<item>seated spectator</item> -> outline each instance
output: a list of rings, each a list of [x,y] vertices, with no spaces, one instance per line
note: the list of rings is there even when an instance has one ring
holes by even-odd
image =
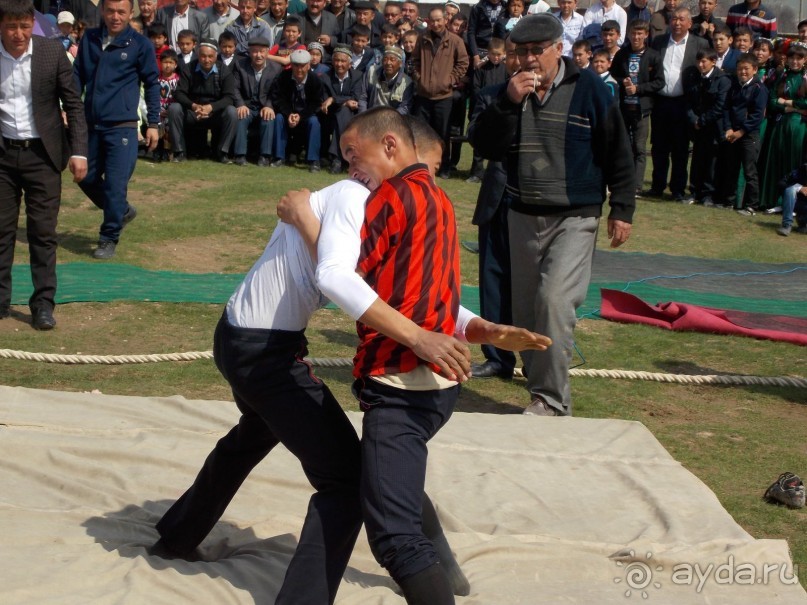
[[[326,98],[326,88],[321,79],[315,76],[310,76],[310,54],[304,49],[298,49],[290,54],[291,70],[285,70],[274,80],[270,92],[270,98],[276,114],[274,144],[274,153],[276,158],[272,165],[281,166],[286,160],[287,146],[289,150],[288,160],[290,164],[296,163],[298,149],[305,144],[310,172],[320,172],[321,127],[317,114]]]
[[[247,164],[248,139],[250,127],[257,126],[259,147],[257,165],[264,167],[269,166],[272,158],[272,148],[275,120],[275,115],[270,96],[270,91],[272,83],[282,69],[278,64],[267,61],[270,42],[267,38],[257,37],[249,41],[249,59],[239,59],[234,65],[234,104],[238,121],[233,149],[235,165],[243,166]]]
[[[608,52],[605,48],[597,50],[593,53],[591,62],[593,71],[598,74],[603,82],[611,93],[612,97],[617,98],[619,87],[616,80],[610,75],[611,60]]]
[[[311,72],[318,77],[326,76],[331,72],[331,68],[323,62],[323,56],[325,52],[323,45],[318,42],[311,42],[308,46],[307,50],[311,56]]]
[[[236,36],[231,32],[225,30],[218,38],[219,52],[219,61],[225,68],[230,69],[234,68],[237,46]]]
[[[727,73],[733,73],[735,68],[737,59],[742,53],[736,49],[732,47],[733,40],[731,30],[724,24],[718,24],[713,28],[711,43],[718,55],[717,66]]]
[[[390,106],[403,115],[411,113],[414,94],[414,84],[409,76],[403,71],[403,51],[397,47],[385,47],[381,65],[374,65],[365,74],[359,99],[359,112],[378,106]]]
[[[807,235],[807,164],[803,164],[782,179],[779,184],[780,189],[783,193],[782,224],[776,231],[780,236],[789,236],[792,230],[792,225],[795,217],[797,224],[796,232]]]
[[[572,58],[574,62],[579,69],[587,69],[590,67],[590,63],[592,56],[592,51],[590,42],[584,39],[583,40],[579,40],[572,45]]]
[[[330,141],[327,149],[331,159],[330,174],[340,174],[343,169],[343,161],[339,144],[343,132],[352,118],[360,111],[359,100],[361,93],[363,74],[351,68],[351,48],[341,45],[335,48],[332,57],[333,71],[322,79],[326,86],[327,97],[322,105],[322,118],[323,141]]]
[[[147,35],[154,46],[157,60],[159,62],[164,51],[171,48],[168,44],[168,37],[164,25],[160,23],[155,23],[147,30]]]
[[[234,95],[234,79],[231,71],[222,69],[217,63],[218,48],[213,41],[205,41],[200,44],[198,52],[199,58],[180,71],[180,79],[174,94],[175,102],[168,109],[169,130],[173,152],[172,162],[183,162],[190,152],[194,151],[197,156],[204,154],[207,131],[211,130],[213,134],[214,156],[217,161],[225,164],[230,162],[227,154],[236,130],[236,111],[233,105]],[[194,147],[185,147],[189,133],[197,135]]]
[[[717,53],[712,47],[697,52],[696,65],[701,78],[688,80],[684,90],[687,103],[687,115],[692,143],[692,158],[690,170],[690,187],[695,198],[687,196],[681,202],[687,204],[712,202],[715,194],[715,173],[718,144],[722,136],[723,113],[727,96],[731,87],[731,79],[716,66]]]
[[[257,0],[239,0],[238,6],[239,16],[231,23],[227,26],[226,30],[232,33],[236,37],[237,55],[245,57],[249,56],[248,44],[251,39],[260,37],[271,41],[273,34],[268,24],[264,21],[256,16],[257,4]]]
[[[167,48],[160,57],[160,74],[159,78],[160,90],[160,120],[159,129],[160,141],[154,152],[154,159],[159,162],[168,159],[167,145],[169,141],[168,132],[168,109],[175,101],[174,96],[179,80],[179,75],[177,71],[179,66],[179,59],[177,54],[172,48]]]
[[[584,17],[576,12],[577,6],[577,0],[558,0],[558,5],[559,11],[555,14],[560,21],[563,28],[563,55],[572,58],[572,46],[580,37],[582,33],[584,25]]]
[[[283,25],[283,32],[281,41],[273,46],[270,50],[267,59],[282,66],[287,70],[291,69],[291,62],[290,57],[292,52],[296,50],[305,50],[305,46],[300,42],[302,30],[301,21],[295,17],[288,17]]]
[[[177,36],[177,52],[180,58],[181,65],[188,65],[197,60],[197,55],[196,48],[198,40],[196,34],[190,30],[181,30]]]

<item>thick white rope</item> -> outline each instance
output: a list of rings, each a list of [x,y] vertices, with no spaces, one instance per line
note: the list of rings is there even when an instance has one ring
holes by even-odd
[[[700,385],[755,385],[784,387],[807,388],[807,378],[786,376],[776,377],[737,375],[687,375],[638,371],[594,369],[571,369],[568,374],[573,377],[590,377],[650,381],[669,383]],[[177,361],[193,361],[203,359],[213,359],[212,351],[201,351],[177,353],[141,355],[73,355],[36,353],[6,349],[0,349],[0,359],[11,359],[64,364],[99,364],[112,365]],[[308,358],[309,363],[317,367],[352,367],[352,360],[347,358]],[[521,372],[517,369],[513,375],[521,377]]]

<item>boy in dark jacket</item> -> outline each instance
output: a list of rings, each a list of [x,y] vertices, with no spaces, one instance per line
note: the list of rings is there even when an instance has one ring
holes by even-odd
[[[469,114],[473,114],[475,106],[476,98],[480,90],[492,86],[504,83],[507,77],[505,62],[506,51],[504,39],[492,38],[489,44],[487,57],[479,69],[473,71],[473,79],[470,103]],[[484,172],[484,160],[475,150],[473,157],[470,176],[466,181],[470,183],[480,183]]]
[[[716,66],[717,53],[713,48],[698,51],[696,57],[697,67],[701,77],[690,81],[685,89],[687,104],[687,115],[693,143],[693,149],[690,173],[690,186],[695,198],[685,196],[682,202],[686,204],[711,202],[715,191],[714,179],[718,144],[721,137],[720,127],[727,96],[731,87],[731,79]]]
[[[649,33],[649,24],[642,20],[633,20],[628,27],[629,45],[619,50],[613,60],[610,71],[611,75],[620,85],[620,107],[630,138],[634,161],[636,180],[635,191],[638,195],[642,188],[646,164],[646,148],[654,94],[663,88],[665,83],[662,59],[657,51],[647,46],[647,40]]]
[[[759,181],[757,167],[757,161],[760,149],[759,130],[763,120],[768,99],[768,88],[757,78],[758,62],[755,56],[750,53],[745,53],[738,59],[736,67],[736,76],[732,78],[732,82],[723,113],[721,125],[720,162],[718,169],[719,202],[734,207],[736,202],[736,190],[740,166],[742,164],[746,180],[744,199],[740,201],[739,207],[754,208],[759,205]]]

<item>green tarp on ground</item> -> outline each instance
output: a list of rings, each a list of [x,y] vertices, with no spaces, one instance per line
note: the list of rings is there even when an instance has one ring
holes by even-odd
[[[600,288],[605,287],[629,292],[651,304],[675,301],[711,307],[801,317],[807,317],[807,267],[794,264],[768,264],[635,253],[597,251],[595,258],[592,280],[584,306],[579,311],[578,316],[594,317],[600,303]],[[197,274],[148,270],[129,265],[102,263],[69,263],[57,265],[58,282],[57,303],[86,302],[135,301],[223,304],[243,278],[243,274]],[[12,272],[14,285],[12,304],[25,305],[32,293],[29,265],[15,265]],[[462,286],[462,303],[473,312],[479,312],[478,287]]]

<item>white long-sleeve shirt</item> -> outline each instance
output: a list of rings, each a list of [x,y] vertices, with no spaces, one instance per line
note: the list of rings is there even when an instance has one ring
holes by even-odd
[[[360,236],[368,192],[367,188],[354,180],[343,180],[310,195],[310,205],[321,226],[318,244],[318,265],[314,265],[302,236],[295,228],[282,222],[278,224],[265,250],[227,303],[228,322],[238,327],[289,330],[301,330],[305,328],[312,314],[330,299],[354,319],[361,317],[379,296],[356,272],[361,242]],[[477,316],[460,306],[455,333],[456,338],[464,339],[466,325]]]

